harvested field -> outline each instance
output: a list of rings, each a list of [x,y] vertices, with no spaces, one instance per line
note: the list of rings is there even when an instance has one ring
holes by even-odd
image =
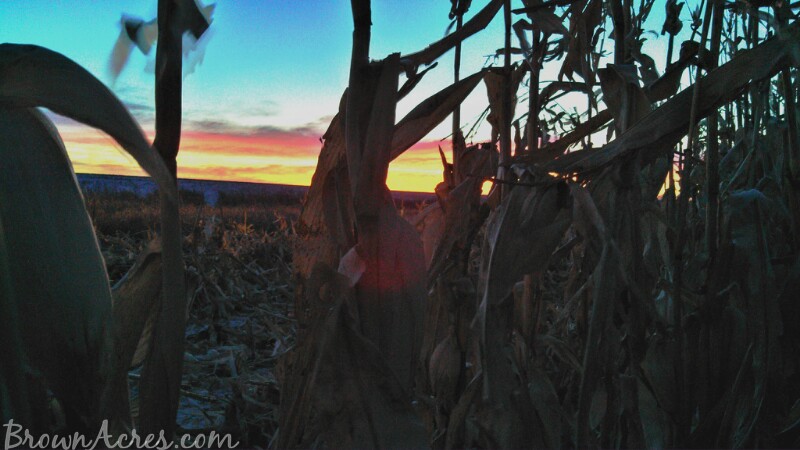
[[[183,380],[178,418],[178,433],[192,435],[212,431],[230,434],[247,449],[272,441],[278,426],[279,380],[282,375],[279,359],[295,343],[294,284],[292,277],[292,245],[296,235],[294,227],[300,212],[300,203],[267,195],[243,195],[229,200],[223,197],[215,206],[205,205],[201,195],[182,190],[181,222],[185,237],[183,248],[187,274],[188,314]],[[140,196],[130,192],[88,192],[85,196],[112,284],[119,282],[158,233],[158,199],[153,196]],[[410,219],[427,204],[411,195],[408,199],[397,198],[397,204]],[[132,410],[135,418],[137,388],[141,366],[129,372],[132,394]]]
[[[183,248],[186,265],[189,302],[183,380],[177,432],[190,434],[207,433],[211,430],[230,434],[247,449],[271,441],[277,427],[279,357],[294,345],[295,323],[293,316],[293,284],[291,280],[291,247],[299,205],[279,204],[257,198],[247,201],[241,199],[233,206],[222,204],[212,207],[199,202],[185,201],[180,211],[185,237]],[[116,283],[128,271],[156,233],[158,221],[158,203],[153,199],[122,193],[90,193],[86,197],[112,284]],[[132,407],[135,416],[137,386],[141,367],[129,373],[132,390]]]

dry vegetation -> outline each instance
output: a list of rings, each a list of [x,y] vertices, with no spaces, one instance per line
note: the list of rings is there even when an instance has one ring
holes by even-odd
[[[800,274],[797,114],[798,30],[790,4],[710,1],[691,6],[691,37],[672,58],[673,39],[681,27],[681,4],[625,1],[524,2],[521,19],[512,26],[510,2],[492,1],[457,31],[419,53],[369,61],[370,2],[353,0],[354,40],[349,91],[326,136],[317,171],[300,217],[294,257],[297,288],[298,345],[288,359],[293,375],[282,388],[280,446],[486,448],[635,447],[780,447],[800,445],[798,278]],[[384,111],[393,109],[400,64],[412,80],[417,66],[476,30],[502,7],[506,22],[505,65],[480,74],[487,85],[492,143],[467,147],[456,131],[452,158],[437,189],[439,202],[425,211],[412,234],[381,198],[388,162],[399,153],[396,140],[409,132]],[[654,7],[666,8],[664,31],[670,40],[666,72],[660,75],[646,50],[643,23]],[[558,97],[577,92],[588,98],[586,111],[570,113],[553,108]],[[539,82],[543,64],[560,65],[559,81]],[[496,183],[488,199],[481,200],[479,186],[487,171]],[[516,100],[527,97],[527,112],[515,115]],[[451,19],[471,3],[454,1]],[[518,98],[520,82],[527,78],[528,90]],[[601,131],[610,142],[593,147]],[[513,53],[524,55],[522,61],[511,65]],[[473,76],[450,87],[450,95]],[[510,46],[513,28],[520,47]],[[436,100],[446,104],[446,90]]]
[[[291,279],[291,247],[294,234],[293,225],[299,212],[299,199],[277,199],[271,196],[244,198],[222,198],[214,208],[204,204],[201,197],[182,191],[181,221],[186,235],[183,246],[187,275],[188,315],[180,409],[178,413],[178,434],[207,433],[212,430],[231,434],[245,448],[265,446],[276,433],[279,396],[276,374],[276,359],[294,344],[293,287]],[[126,193],[89,193],[86,199],[112,282],[117,283],[142,255],[158,231],[158,201],[153,198],[142,198]],[[141,368],[137,367],[129,376],[135,394]],[[134,394],[132,404],[134,418],[137,408]]]
[[[44,64],[88,91],[101,89],[86,72],[45,51],[4,46],[1,57],[0,106],[46,106],[104,129],[124,145],[160,184],[158,210],[154,199],[81,199],[56,135],[34,111],[2,109],[1,149],[31,145],[41,153],[7,152],[18,169],[1,181],[0,276],[3,313],[24,318],[3,329],[1,387],[33,387],[33,394],[8,389],[2,417],[46,418],[33,383],[25,380],[25,354],[66,409],[67,426],[95,427],[100,418],[113,418],[117,432],[164,430],[215,429],[235,433],[245,444],[283,448],[445,448],[800,447],[800,146],[797,123],[799,30],[795,3],[709,0],[689,5],[689,22],[678,3],[628,0],[522,1],[524,8],[512,12],[510,0],[490,0],[466,23],[461,19],[471,2],[452,0],[454,31],[420,52],[370,60],[370,1],[353,0],[354,38],[349,86],[326,134],[312,184],[297,217],[271,205],[203,207],[187,198],[179,210],[174,179],[180,129],[180,63],[176,33],[158,43],[157,110],[165,112],[157,125],[156,154],[110,93],[102,90],[98,107],[49,89],[55,81],[29,68]],[[456,113],[453,145],[434,204],[420,208],[413,218],[400,213],[385,185],[389,163],[446,119],[481,81],[487,86],[492,142],[467,145]],[[456,81],[397,120],[396,106],[441,55],[484,28],[502,9],[505,25],[504,65],[461,78],[456,57]],[[666,9],[663,31],[670,43],[663,74],[646,50],[644,24],[654,7]],[[99,252],[88,251],[66,265],[57,250],[97,246],[86,208],[91,212],[113,281],[135,263],[111,293]],[[555,103],[566,94],[586,96],[586,111],[558,111]],[[182,2],[160,1],[159,29],[181,29],[166,14]],[[43,342],[28,315],[37,317],[59,339]],[[541,80],[544,65],[558,67],[558,81]],[[674,40],[685,21],[692,38],[678,45]],[[128,378],[137,380],[133,406],[128,408]],[[484,179],[495,181],[488,199],[479,194]],[[146,243],[158,230],[164,251]],[[69,347],[85,329],[86,348]],[[81,314],[63,320],[71,305],[79,305]],[[47,283],[23,284],[29,272]],[[52,209],[53,215],[42,221],[40,204]],[[47,166],[55,176],[37,175],[39,166]],[[103,121],[102,105],[117,122]]]

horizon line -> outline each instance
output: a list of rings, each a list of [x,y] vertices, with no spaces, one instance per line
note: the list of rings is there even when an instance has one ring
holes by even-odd
[[[178,180],[185,180],[205,182],[234,183],[258,185],[265,185],[291,187],[310,189],[310,185],[298,184],[271,183],[269,182],[242,181],[232,180],[218,180],[203,178],[180,177],[179,175]],[[76,175],[109,176],[130,178],[151,179],[151,177],[147,175],[129,175],[117,174],[99,173],[83,172],[75,171]],[[416,194],[435,195],[435,191],[412,191],[394,190],[388,189],[392,193],[401,193]]]

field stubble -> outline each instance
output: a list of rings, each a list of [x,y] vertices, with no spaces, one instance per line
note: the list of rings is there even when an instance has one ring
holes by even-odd
[[[275,434],[279,401],[277,360],[294,344],[293,294],[291,262],[291,244],[295,235],[293,227],[300,210],[300,199],[223,199],[214,206],[207,205],[190,193],[182,193],[181,221],[184,237],[183,246],[187,277],[188,314],[181,401],[178,420],[179,432],[193,434],[214,431],[232,434],[234,439],[247,448],[269,442]],[[95,226],[112,285],[121,279],[158,232],[159,214],[157,198],[123,193],[87,193],[86,202]],[[128,373],[132,391],[132,414],[136,417],[140,366]]]

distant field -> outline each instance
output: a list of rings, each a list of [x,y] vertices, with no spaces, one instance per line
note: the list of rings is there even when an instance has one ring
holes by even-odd
[[[183,179],[179,179],[179,188],[184,196],[184,201],[199,202],[201,201],[210,206],[215,206],[219,203],[230,205],[236,203],[250,203],[254,201],[263,201],[275,204],[292,204],[301,202],[308,189],[306,186],[295,186],[261,183]],[[84,192],[95,193],[129,193],[139,197],[147,197],[155,193],[156,185],[150,178],[130,176],[86,174],[78,174],[77,178]],[[431,193],[405,192],[393,192],[393,196],[396,202],[402,202],[404,207],[412,207],[422,203],[434,201],[435,196]]]
[[[262,232],[273,230],[277,223],[284,221],[292,223],[298,218],[307,187],[251,183],[180,179],[179,186],[182,203],[181,212],[184,234],[213,220],[224,225],[251,227]],[[145,235],[157,229],[159,222],[159,211],[155,185],[149,178],[109,175],[77,174],[78,180],[82,188],[90,214],[98,231],[105,235],[125,234]],[[418,193],[394,193],[396,206],[412,214],[424,205],[435,200],[434,194]]]
[[[186,201],[201,202],[211,206],[221,203],[231,204],[244,201],[265,200],[275,203],[299,203],[309,188],[302,186],[288,186],[284,185],[185,179],[179,179],[179,188],[182,192]],[[84,192],[97,193],[126,193],[141,197],[147,197],[153,195],[156,190],[156,185],[150,178],[142,177],[110,175],[78,174],[78,180]]]

